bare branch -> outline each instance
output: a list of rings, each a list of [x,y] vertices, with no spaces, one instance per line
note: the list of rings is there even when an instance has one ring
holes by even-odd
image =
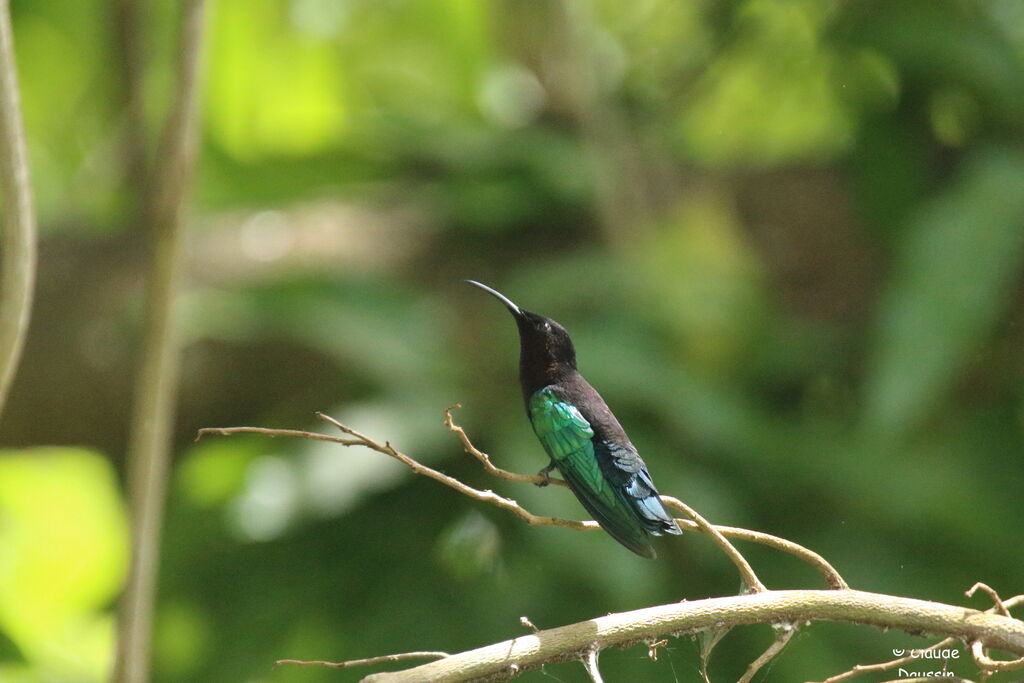
[[[20,360],[28,330],[36,270],[36,222],[21,107],[9,6],[8,0],[0,1],[0,185],[3,195],[2,262],[0,266],[0,415],[3,409]]]
[[[725,549],[733,547],[722,537],[736,538],[772,547],[795,556],[818,570],[832,589],[847,589],[848,585],[838,572],[820,555],[793,542],[761,532],[731,527],[711,525],[701,518],[704,526],[694,519],[676,519],[682,527],[711,535],[716,542],[737,565],[749,586],[764,588],[742,556],[734,548],[731,552]],[[444,423],[447,428],[458,436],[466,452],[481,462],[487,472],[503,480],[537,484],[545,483],[545,478],[537,475],[524,475],[499,468],[493,464],[489,455],[476,448],[462,427],[454,423],[452,413],[461,404],[456,404],[446,409]],[[662,496],[662,500],[691,517],[697,513],[677,499],[669,496]],[[552,478],[549,483],[567,487],[564,481]],[[715,531],[721,536],[716,540]]]
[[[986,654],[984,644],[979,640],[975,640],[971,645],[971,649],[972,655],[977,665],[988,673],[1011,671],[1024,669],[1024,656],[1011,660],[996,660],[992,659]]]
[[[704,683],[712,683],[708,673],[708,666],[712,655],[715,649],[720,642],[731,630],[731,626],[716,626],[711,628],[702,630],[699,634],[699,656],[700,660],[699,669],[699,673]]]
[[[143,31],[144,5],[143,0],[115,0],[112,19],[113,42],[117,53],[120,105],[122,109],[121,118],[121,151],[122,155],[121,180],[132,201],[129,218],[134,221],[139,218],[140,203],[145,193],[147,162],[146,122],[144,97],[144,75],[146,63],[143,47],[147,42]]]
[[[662,499],[694,520],[678,520],[682,526],[709,534],[735,563],[754,593],[732,597],[679,603],[607,616],[574,625],[541,631],[400,672],[373,674],[366,681],[394,681],[417,680],[462,681],[484,677],[509,678],[548,662],[583,659],[591,677],[598,676],[595,654],[606,647],[642,641],[649,643],[649,654],[664,642],[656,639],[664,633],[678,634],[709,629],[726,630],[740,624],[765,623],[776,625],[821,620],[842,621],[903,629],[914,634],[933,633],[980,644],[979,661],[994,667],[1016,667],[1018,662],[988,660],[984,646],[1024,655],[1024,622],[992,612],[1006,611],[1024,601],[1024,595],[1001,601],[985,612],[944,604],[849,590],[839,573],[819,555],[788,540],[749,530],[712,525],[679,500],[666,496]],[[255,433],[271,436],[301,437],[365,447],[396,459],[417,474],[424,475],[467,496],[511,512],[530,524],[586,530],[599,529],[598,524],[534,515],[514,501],[487,490],[478,490],[423,464],[394,448],[388,441],[382,443],[320,412],[316,417],[337,427],[347,438],[329,437],[319,433],[246,427],[202,429],[197,435]],[[794,555],[818,570],[833,589],[824,591],[767,591],[739,552],[726,540],[726,536],[756,542]],[[445,414],[445,425],[459,437],[466,451],[479,460],[487,472],[502,479],[538,484],[543,478],[514,473],[495,467],[486,454],[475,448],[462,428],[453,423],[450,407]],[[795,630],[791,625],[752,663],[741,680],[748,681],[784,648]],[[827,680],[832,683],[871,671],[884,671],[899,665],[899,660],[878,665],[862,666]]]
[[[659,648],[664,647],[668,645],[668,639],[663,638],[658,640],[648,639],[647,643],[648,645],[648,656],[651,660],[656,662],[658,657],[657,653]]]
[[[603,683],[603,679],[600,673],[598,665],[599,649],[595,648],[589,648],[582,659],[583,664],[590,678],[593,683]]]
[[[159,560],[159,551],[177,390],[180,347],[175,303],[181,276],[185,210],[198,139],[199,66],[205,13],[205,0],[189,0],[181,4],[181,28],[177,51],[179,58],[172,100],[163,131],[161,149],[149,180],[145,214],[152,245],[140,366],[135,385],[128,456],[128,474],[132,524],[132,555],[128,581],[120,607],[117,659],[113,679],[120,683],[135,683],[149,680],[150,645]]]
[[[996,608],[1005,616],[1011,616],[1007,608],[996,591],[987,585],[981,582],[976,582],[972,587],[965,592],[966,597],[973,597],[974,593],[979,589],[988,594],[992,599]]]
[[[910,655],[880,663],[868,665],[855,665],[852,669],[825,679],[822,683],[837,683],[854,678],[863,674],[880,672],[894,669],[903,664],[913,662],[916,658]],[[956,638],[947,638],[928,647],[919,649],[918,652],[932,651],[954,646],[960,641]],[[1024,595],[1018,595],[1001,603],[1007,610],[1024,603]],[[984,612],[989,614],[993,613],[998,609],[994,606]]]
[[[418,474],[429,477],[471,498],[492,504],[511,512],[531,525],[552,526],[582,530],[596,530],[600,528],[594,521],[577,521],[536,515],[521,507],[515,500],[499,496],[490,490],[480,491],[420,463],[387,443],[382,444],[322,413],[317,413],[318,418],[331,424],[352,438],[333,437],[315,432],[254,427],[205,428],[198,431],[196,441],[207,435],[229,435],[241,433],[253,433],[273,437],[297,437],[332,442],[347,446],[357,445],[366,447],[398,460]],[[832,588],[845,589],[847,584],[828,562],[818,554],[790,541],[760,532],[732,527],[710,525],[704,520],[706,527],[702,527],[694,520],[676,519],[681,526],[704,533],[717,532],[722,536],[754,542],[784,551],[808,563],[820,572]],[[535,484],[543,482],[543,477],[511,472],[494,466],[488,455],[475,447],[462,427],[454,424],[451,412],[457,405],[445,410],[444,424],[459,437],[466,451],[482,463],[486,471],[501,479]],[[685,513],[689,509],[693,514],[697,513],[675,498],[663,495],[663,500]],[[744,579],[750,586],[761,584],[750,570],[751,579],[744,575]],[[552,484],[565,485],[561,480],[551,479]],[[747,562],[739,555],[741,563]]]
[[[273,438],[278,436],[287,437],[293,437],[332,442],[347,446],[358,445],[364,445],[362,440],[350,438],[335,437],[315,432],[287,429],[277,429],[240,426],[242,427],[216,428],[203,428],[198,430],[194,442],[199,442],[204,436],[211,435],[229,436],[233,434],[246,433],[259,434]]]
[[[241,433],[253,433],[273,437],[279,436],[305,438],[336,443],[347,446],[362,446],[396,459],[418,474],[429,477],[474,499],[495,505],[512,513],[532,525],[557,527],[591,531],[601,529],[595,521],[577,521],[536,515],[523,508],[514,500],[500,496],[489,490],[478,490],[420,463],[387,443],[382,444],[322,413],[316,413],[318,418],[333,425],[351,438],[333,437],[315,432],[296,430],[249,427],[203,428],[197,434],[196,441],[207,435],[229,435]],[[809,564],[821,574],[832,589],[845,589],[849,587],[836,570],[820,555],[791,541],[756,531],[733,527],[711,525],[701,517],[705,527],[690,519],[676,519],[681,527],[710,535],[714,540],[716,531],[722,537],[739,539],[764,545],[783,551]],[[489,456],[475,447],[462,427],[454,423],[451,412],[457,405],[445,410],[444,425],[459,437],[466,452],[480,461],[486,471],[503,480],[537,484],[544,481],[543,477],[512,472],[494,466]],[[740,569],[748,586],[764,588],[744,558],[723,538],[720,547],[732,548],[739,560],[736,566],[746,565],[747,575]],[[668,496],[662,496],[663,501],[686,514],[698,514],[678,499]],[[552,478],[550,483],[566,486],[565,482]]]
[[[690,517],[701,531],[710,537],[723,552],[736,566],[745,584],[754,592],[763,592],[767,590],[764,584],[760,581],[747,561],[719,531],[694,510],[681,501],[670,496],[661,496],[663,500]]]
[[[737,683],[749,683],[760,669],[778,655],[788,643],[797,631],[797,626],[787,623],[775,626],[776,633],[776,637],[772,644],[756,659],[749,665],[745,673],[738,679]]]
[[[463,428],[453,422],[452,411],[462,406],[456,403],[445,410],[444,425],[451,431],[456,434],[462,443],[466,452],[481,462],[486,472],[503,480],[542,485],[552,484],[568,488],[568,484],[564,481],[556,478],[545,477],[540,475],[529,475],[508,471],[493,465],[489,455],[481,451],[474,446]]]
[[[848,589],[849,587],[840,574],[820,555],[791,541],[762,532],[729,526],[714,525],[715,529],[725,537],[748,541],[771,547],[794,556],[815,568],[823,577],[831,589]],[[677,519],[678,524],[692,530],[701,530],[695,522],[689,520]],[[676,499],[667,496],[662,496],[663,500],[671,501]]]
[[[306,667],[320,667],[340,669],[364,666],[370,666],[387,663],[423,659],[440,659],[450,656],[448,653],[439,651],[417,651],[413,652],[402,653],[338,662],[334,662],[319,660],[306,660],[286,659],[276,660],[275,665],[294,665]]]
[[[405,671],[370,675],[364,680],[374,683],[401,683],[405,681],[464,681],[528,670],[553,661],[562,661],[594,647],[622,646],[667,634],[689,633],[708,628],[723,628],[752,623],[788,623],[825,620],[889,627],[919,634],[928,633],[971,641],[980,640],[987,646],[1024,656],[1024,622],[957,606],[853,590],[782,590],[675,603],[604,616],[567,626],[545,630],[458,654]]]
[[[347,445],[360,445],[389,456],[404,464],[415,473],[431,478],[469,497],[495,506],[510,512],[532,525],[561,527],[582,530],[600,529],[596,522],[590,521],[583,522],[552,517],[535,515],[518,504],[515,500],[501,496],[490,490],[479,490],[469,486],[458,480],[422,464],[396,449],[386,442],[382,444],[322,413],[316,413],[317,418],[330,423],[343,432],[353,437],[356,443]]]

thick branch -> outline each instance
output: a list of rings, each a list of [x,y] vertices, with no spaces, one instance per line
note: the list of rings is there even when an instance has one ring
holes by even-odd
[[[374,683],[400,683],[406,681],[466,681],[484,678],[501,680],[546,663],[576,659],[590,649],[625,645],[667,633],[680,634],[711,627],[720,628],[746,624],[817,621],[834,621],[864,624],[957,638],[968,642],[979,641],[986,646],[1024,656],[1024,621],[956,606],[853,590],[786,590],[676,603],[599,617],[591,620],[523,636],[477,649],[456,654],[441,660],[399,672],[373,674],[362,680]]]
[[[2,259],[0,274],[0,415],[3,409],[20,360],[28,329],[36,266],[36,225],[26,146],[22,119],[8,0],[1,0],[0,5],[0,187],[3,193],[4,210],[3,214]]]

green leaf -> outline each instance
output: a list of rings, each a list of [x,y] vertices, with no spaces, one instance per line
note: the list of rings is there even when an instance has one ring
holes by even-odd
[[[974,156],[944,194],[923,205],[912,217],[897,251],[891,280],[881,299],[877,331],[866,381],[864,424],[869,433],[880,432],[893,435],[912,428],[949,388],[971,352],[989,335],[1006,303],[1013,280],[1019,271],[1024,245],[1024,195],[1016,190],[1024,179],[1024,155],[990,149]]]
[[[847,4],[838,19],[834,38],[877,50],[892,59],[906,80],[944,88],[956,87],[976,97],[983,110],[995,120],[1015,128],[1019,123],[1019,113],[1024,105],[1024,67],[1005,31],[983,13],[979,3],[965,3],[954,0],[904,0],[899,2],[871,1]]]
[[[28,662],[31,670],[45,680],[101,681],[107,676],[113,651],[113,620],[106,609],[123,584],[128,558],[127,524],[112,466],[99,454],[82,449],[49,447],[29,450],[0,452],[0,626]]]

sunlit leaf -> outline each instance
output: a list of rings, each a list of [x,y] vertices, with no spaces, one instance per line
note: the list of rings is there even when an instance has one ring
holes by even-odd
[[[80,449],[51,447],[0,453],[0,627],[38,670],[83,681],[104,679],[112,657],[112,620],[107,608],[124,580],[127,558],[127,527],[113,471],[108,461],[98,454]]]
[[[341,20],[327,4],[295,3],[297,9],[290,11],[286,3],[264,1],[257,3],[230,1],[217,4],[213,28],[216,39],[212,44],[208,93],[209,132],[232,154],[245,160],[268,155],[292,155],[312,152],[339,139],[345,122],[343,103],[344,79],[334,43],[321,33],[309,31],[311,25],[326,31],[332,22]]]
[[[715,61],[695,90],[694,99],[681,120],[680,133],[686,152],[699,160],[712,163],[749,162],[775,163],[797,159],[822,159],[842,150],[851,136],[851,119],[838,96],[832,73],[833,56],[819,36],[826,14],[826,3],[792,0],[778,2],[748,0],[737,14],[737,38],[727,53]]]
[[[236,438],[235,440],[212,437],[194,449],[182,463],[176,474],[184,496],[198,506],[206,507],[224,503],[241,490],[245,482],[246,471],[255,450],[244,439]]]

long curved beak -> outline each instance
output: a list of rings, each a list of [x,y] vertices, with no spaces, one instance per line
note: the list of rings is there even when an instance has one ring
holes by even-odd
[[[495,297],[505,305],[514,316],[519,317],[522,315],[522,311],[515,303],[499,292],[479,282],[472,280],[465,280],[465,282],[480,288]]]

